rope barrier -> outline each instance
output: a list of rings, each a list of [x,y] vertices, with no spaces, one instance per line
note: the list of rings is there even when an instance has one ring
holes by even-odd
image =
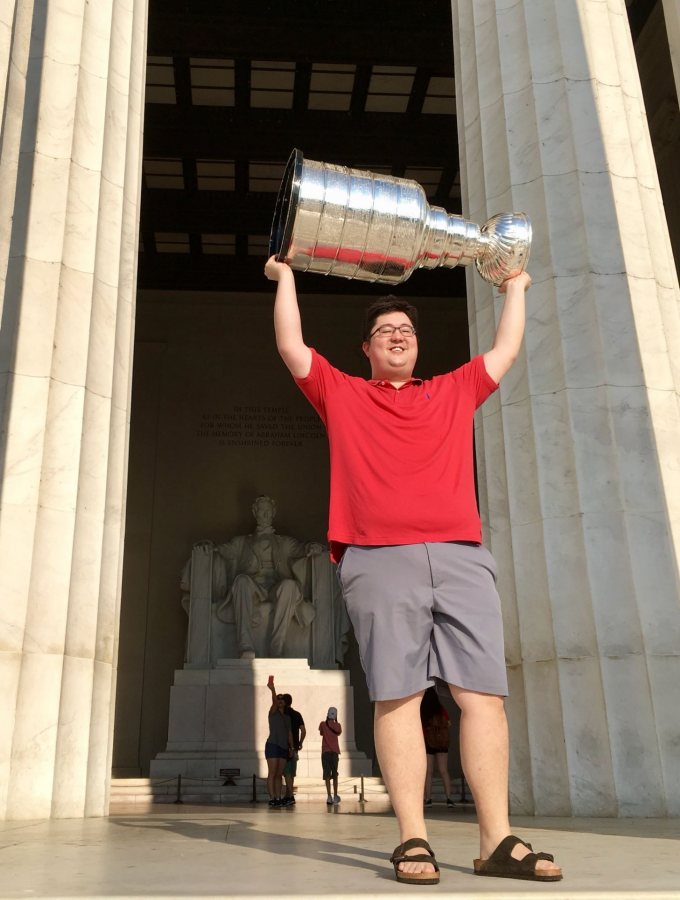
[[[351,791],[356,795],[358,790],[358,802],[363,803],[368,802],[367,797],[379,798],[389,801],[389,796],[383,784],[366,784],[365,775],[348,777],[338,779],[338,789],[344,788]],[[162,780],[150,779],[152,787],[173,783],[176,783],[176,795],[175,804],[182,804],[183,785],[193,784],[209,786],[211,782],[222,782],[217,778],[194,778],[180,774],[176,776]],[[466,804],[473,802],[465,778],[452,779],[460,783],[460,800],[455,802]],[[254,773],[252,777],[251,803],[257,803],[258,781],[265,787],[267,779]],[[239,780],[242,787],[246,785],[248,776],[242,776]],[[310,786],[303,784],[303,793]]]
[[[182,777],[183,783],[206,784],[214,783],[223,785],[222,777],[205,777],[201,778],[188,776],[184,775],[175,775],[169,778],[159,779],[154,777],[148,778],[153,787],[171,783],[176,783],[178,778]],[[353,776],[339,777],[338,782],[339,786],[353,786],[359,783],[359,787],[363,786],[366,787],[365,782],[366,776]],[[251,780],[251,776],[243,775],[236,778],[237,783],[245,784]],[[259,776],[253,774],[252,779],[256,781],[258,780],[264,784],[267,780],[265,776]],[[461,793],[465,794],[467,787],[467,783],[461,778]],[[314,776],[300,776],[306,778],[308,777],[316,779]],[[366,791],[370,793],[370,786]],[[320,775],[318,780],[323,781]],[[375,780],[380,780],[378,775]],[[453,782],[457,781],[454,777]]]

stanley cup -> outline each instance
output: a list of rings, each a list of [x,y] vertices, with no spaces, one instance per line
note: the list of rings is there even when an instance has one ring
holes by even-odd
[[[428,203],[423,188],[414,181],[306,159],[297,148],[290,156],[279,192],[271,231],[269,252],[295,269],[372,282],[398,284],[407,280],[415,269],[474,265],[485,280],[496,285],[524,270],[528,261],[532,234],[530,221],[524,212],[495,215],[482,227]]]

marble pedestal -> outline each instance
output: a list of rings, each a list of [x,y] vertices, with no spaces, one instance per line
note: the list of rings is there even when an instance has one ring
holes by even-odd
[[[318,725],[326,716],[328,706],[335,706],[343,729],[340,744],[343,775],[371,775],[373,762],[355,745],[353,691],[347,670],[312,670],[305,659],[272,659],[260,658],[251,660],[223,659],[212,669],[187,668],[176,671],[174,684],[171,689],[167,748],[151,762],[150,777],[173,777],[180,774],[189,778],[218,778],[220,768],[240,768],[242,776],[266,777],[267,768],[264,756],[264,747],[268,732],[268,714],[271,704],[271,693],[266,685],[269,674],[274,675],[277,692],[292,694],[294,707],[302,714],[308,733],[298,763],[298,776],[319,776],[321,747]]]

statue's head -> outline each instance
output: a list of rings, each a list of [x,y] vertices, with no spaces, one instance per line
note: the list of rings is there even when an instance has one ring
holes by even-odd
[[[266,495],[261,495],[255,498],[252,508],[252,512],[258,526],[267,526],[272,524],[276,514],[276,505],[274,500],[270,497]]]

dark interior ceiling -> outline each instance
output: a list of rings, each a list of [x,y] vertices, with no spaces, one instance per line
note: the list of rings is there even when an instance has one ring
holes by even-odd
[[[322,0],[279,2],[227,0],[150,0],[139,288],[247,291],[267,290],[262,271],[278,187],[290,152],[296,146],[309,158],[416,179],[423,185],[431,201],[451,212],[460,212],[450,0],[409,0],[393,3]],[[368,292],[369,284],[309,274],[297,280],[300,292]],[[427,293],[449,295],[464,290],[463,270],[442,270],[427,277]],[[424,292],[418,272],[399,292]]]
[[[261,291],[266,288],[262,273],[276,196],[286,161],[293,147],[301,148],[306,157],[411,178],[422,184],[432,204],[460,213],[460,199],[450,0],[397,0],[391,3],[354,0],[249,0],[151,0],[149,14],[147,84],[139,270],[139,288],[226,291]],[[449,296],[464,293],[464,269],[455,269],[415,274],[398,292]],[[297,280],[300,292],[385,292],[384,287],[309,274]],[[639,32],[650,11],[652,0],[627,0],[632,27]]]

